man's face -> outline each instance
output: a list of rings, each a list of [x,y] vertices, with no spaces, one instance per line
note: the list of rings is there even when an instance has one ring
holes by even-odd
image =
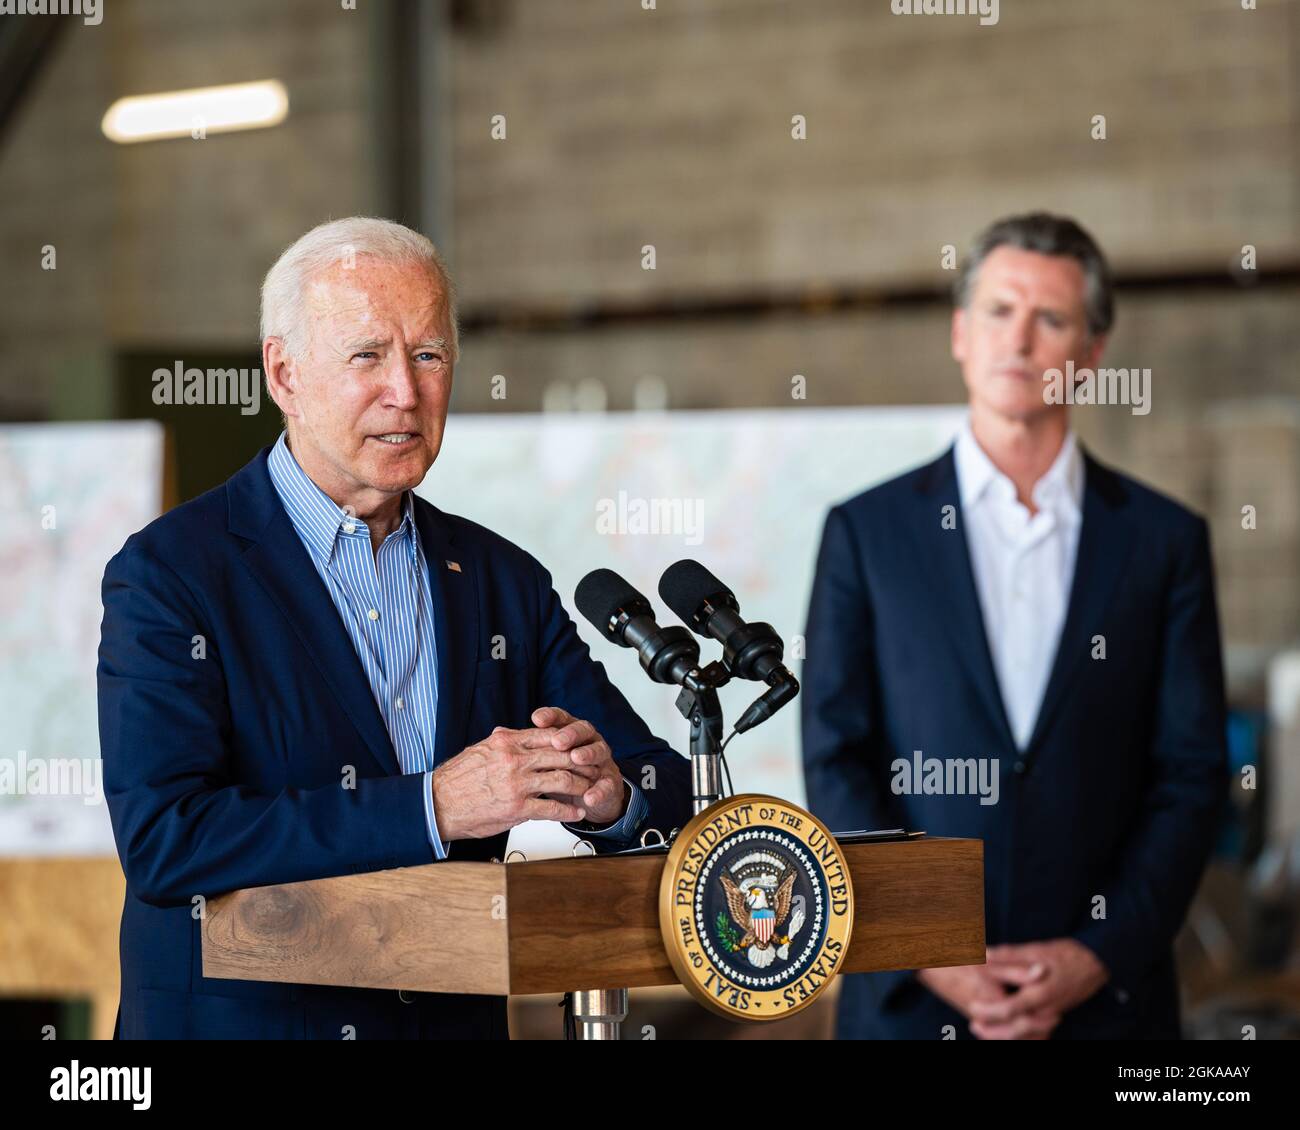
[[[1047,255],[1002,245],[988,255],[978,271],[967,308],[954,311],[952,326],[952,355],[960,364],[973,409],[1024,423],[1047,414],[1066,412],[1065,406],[1046,403],[1043,375],[1049,369],[1065,370],[1067,361],[1073,360],[1076,368],[1094,368],[1100,358],[1105,339],[1089,339],[1084,306],[1086,282],[1083,266],[1072,257]]]
[[[337,266],[310,279],[305,293],[304,356],[290,360],[292,387],[281,406],[291,419],[293,453],[305,470],[337,503],[351,502],[362,513],[421,482],[439,453],[452,385],[451,325],[448,298],[436,274],[414,263],[384,263],[361,255],[352,269]],[[394,434],[408,437],[391,443]]]

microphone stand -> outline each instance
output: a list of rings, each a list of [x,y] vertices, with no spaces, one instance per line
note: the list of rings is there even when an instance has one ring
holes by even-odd
[[[697,814],[722,798],[721,749],[724,727],[723,716],[717,690],[731,680],[730,673],[721,662],[714,661],[700,670],[697,677],[692,678],[693,687],[684,687],[676,700],[676,708],[690,723],[690,755],[692,766],[693,814]]]

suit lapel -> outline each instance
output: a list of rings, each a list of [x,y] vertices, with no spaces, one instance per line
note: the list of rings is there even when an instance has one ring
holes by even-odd
[[[266,467],[267,448],[232,479],[229,490],[231,531],[254,542],[242,555],[243,562],[279,607],[335,696],[385,773],[395,774],[400,771],[396,754],[362,666],[327,589],[311,561],[276,493]]]
[[[1091,650],[1093,636],[1099,633],[1112,592],[1123,570],[1135,540],[1128,529],[1123,509],[1126,494],[1119,478],[1084,451],[1085,481],[1082,523],[1067,613],[1049,680],[1027,749],[1032,751],[1042,739],[1053,714],[1064,699],[1078,665]]]
[[[435,623],[438,699],[434,760],[437,765],[464,749],[465,726],[478,652],[478,614],[477,571],[472,551],[463,541],[457,541],[449,522],[437,509],[417,495],[415,499],[415,514],[428,568]]]
[[[927,575],[943,622],[975,684],[1006,744],[1015,746],[992,659],[970,558],[952,448],[926,469],[917,482],[917,490],[927,496],[926,504],[917,510],[916,537],[921,550],[919,558]],[[954,522],[944,520],[951,513]]]

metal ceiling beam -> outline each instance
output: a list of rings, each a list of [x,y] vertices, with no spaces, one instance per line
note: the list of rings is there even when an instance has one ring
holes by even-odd
[[[34,80],[47,62],[67,20],[45,16],[11,17],[0,21],[0,142],[15,119],[19,109]]]

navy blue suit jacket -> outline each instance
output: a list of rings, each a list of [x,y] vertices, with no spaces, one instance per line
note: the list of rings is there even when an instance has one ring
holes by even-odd
[[[206,978],[193,899],[241,888],[433,863],[423,810],[423,773],[404,774],[347,632],[268,478],[266,448],[223,485],[171,511],[129,538],[105,570],[98,674],[100,731],[106,796],[127,885],[120,939],[122,984],[117,1033],[124,1038],[340,1038],[349,1024],[360,1038],[506,1036],[505,998],[397,992]],[[417,496],[414,511],[430,572],[438,653],[437,764],[488,735],[496,725],[525,728],[535,707],[554,704],[592,722],[609,744],[626,777],[641,786],[643,765],[655,766],[646,824],[666,831],[691,817],[689,762],[651,734],[580,640],[542,565],[525,551],[475,523],[442,512]],[[503,857],[507,834],[453,842],[451,862]],[[506,640],[506,658],[493,659],[493,637]],[[345,767],[355,767],[355,787],[343,788]],[[602,852],[621,845],[596,841]]]
[[[1031,742],[1018,752],[1007,721],[987,641],[964,531],[952,449],[935,461],[832,508],[825,523],[809,614],[802,704],[803,754],[810,809],[834,830],[898,826],[984,841],[986,938],[990,945],[1072,937],[1092,948],[1113,975],[1105,988],[1066,1015],[1054,1034],[1067,1037],[1177,1036],[1179,1015],[1171,945],[1204,869],[1226,787],[1225,713],[1220,644],[1207,525],[1182,506],[1085,456],[1086,477],[1077,565],[1060,645]],[[905,972],[848,975],[842,988],[838,1032],[847,1037],[940,1039],[945,1024],[970,1037],[965,1019]],[[918,750],[927,758],[997,758],[999,803],[981,806],[978,796],[895,794],[890,764]],[[1105,918],[1094,917],[1094,896],[1104,896]],[[1105,658],[1093,658],[1097,636],[1104,637]]]

